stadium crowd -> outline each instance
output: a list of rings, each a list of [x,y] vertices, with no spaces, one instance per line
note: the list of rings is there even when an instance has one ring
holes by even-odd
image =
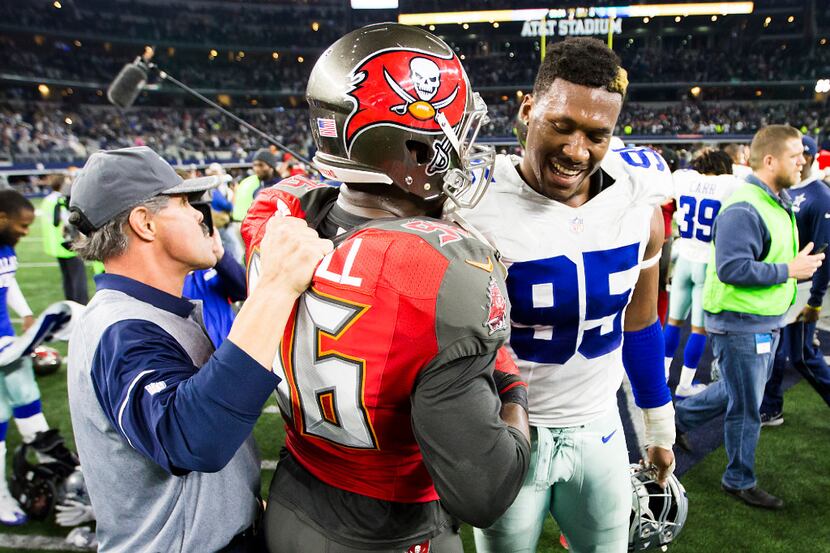
[[[93,151],[145,144],[171,159],[217,158],[232,161],[247,159],[261,144],[262,140],[213,109],[137,108],[125,112],[110,106],[83,105],[71,108],[47,103],[16,103],[0,107],[0,158],[20,163],[83,161]],[[820,104],[800,103],[732,104],[687,102],[678,104],[656,105],[629,103],[625,105],[616,129],[616,135],[671,135],[689,133],[712,134],[751,134],[763,126],[775,123],[790,124],[811,134],[824,134],[830,127],[830,110]],[[233,110],[245,119],[301,153],[308,154],[311,147],[306,111],[302,109],[246,109]],[[510,141],[518,102],[512,98],[505,101],[493,100],[488,107],[490,120],[480,134],[485,137]]]
[[[184,110],[157,108],[140,109],[123,112],[114,108],[101,106],[84,106],[72,111],[56,110],[45,105],[31,106],[29,110],[5,108],[0,113],[0,157],[10,158],[19,163],[46,162],[70,162],[84,159],[96,150],[142,145],[147,145],[171,159],[192,159],[207,156],[236,161],[244,159],[261,145],[261,138],[248,132],[215,110],[200,109]],[[302,110],[251,110],[242,110],[241,115],[252,124],[271,133],[281,141],[307,153],[310,143],[306,115]]]
[[[830,45],[816,48],[814,52],[804,52],[798,46],[754,44],[746,42],[723,41],[712,43],[703,40],[694,48],[685,40],[653,44],[637,39],[621,49],[620,54],[624,64],[632,74],[646,76],[651,82],[690,82],[694,83],[755,81],[808,80],[830,74]],[[195,87],[229,90],[250,89],[260,91],[302,93],[308,74],[322,47],[293,53],[272,42],[273,49],[244,50],[245,46],[223,48],[216,56],[208,56],[208,48],[196,50],[159,48],[155,61],[172,74]],[[135,46],[114,48],[109,42],[87,40],[75,42],[65,37],[41,37],[40,45],[31,42],[31,37],[0,34],[0,45],[17,53],[7,60],[6,70],[18,76],[107,83],[136,51]],[[491,42],[486,44],[459,44],[458,51],[464,54],[471,82],[478,87],[528,87],[533,81],[533,69],[540,61],[539,45],[535,42]],[[275,61],[274,52],[280,55]]]

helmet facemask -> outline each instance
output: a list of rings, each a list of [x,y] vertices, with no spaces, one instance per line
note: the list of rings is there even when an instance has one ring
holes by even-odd
[[[655,468],[634,464],[630,467],[632,483],[632,508],[629,532],[629,552],[643,551],[661,547],[670,543],[679,535],[685,523],[688,510],[688,501],[685,489],[675,475],[671,474],[667,479],[665,489],[657,483]]]
[[[478,93],[473,93],[473,108],[463,122],[459,138],[448,124],[440,112],[436,118],[458,157],[458,166],[449,168],[443,175],[443,192],[459,208],[472,208],[478,203],[492,180],[495,157],[495,151],[492,147],[475,143],[480,127],[489,121],[486,104]]]

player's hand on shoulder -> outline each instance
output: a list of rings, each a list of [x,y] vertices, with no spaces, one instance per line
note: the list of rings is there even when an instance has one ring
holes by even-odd
[[[332,251],[333,245],[330,240],[320,238],[315,230],[311,229],[303,219],[292,217],[273,217],[268,220],[263,238],[260,244],[260,283],[270,282],[283,284],[299,295],[308,287],[316,267],[326,254]]]
[[[291,215],[290,211],[283,200],[281,192],[273,187],[262,191],[254,200],[242,222],[240,229],[244,243],[248,249],[255,245],[260,237],[264,224],[276,214],[283,216]]]

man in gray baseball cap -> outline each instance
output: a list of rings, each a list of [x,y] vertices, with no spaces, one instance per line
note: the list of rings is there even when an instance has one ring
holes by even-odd
[[[85,234],[98,229],[124,211],[158,195],[194,194],[216,187],[221,182],[214,176],[183,180],[168,163],[150,148],[142,146],[94,153],[90,157],[73,184],[70,208],[74,214],[72,222]]]
[[[99,551],[220,551],[249,552],[265,550],[254,524],[259,512],[260,465],[251,432],[261,410],[280,380],[271,370],[283,330],[296,300],[305,289],[319,260],[333,248],[330,241],[322,239],[299,218],[279,217],[269,220],[260,250],[260,277],[221,346],[215,350],[204,328],[198,307],[182,296],[184,278],[192,270],[211,267],[218,261],[200,211],[190,205],[189,196],[215,186],[214,178],[182,180],[167,163],[147,147],[93,153],[74,184],[70,206],[84,235],[74,247],[83,258],[102,260],[106,273],[95,277],[97,290],[71,335],[67,382],[73,429],[89,496],[96,515]]]

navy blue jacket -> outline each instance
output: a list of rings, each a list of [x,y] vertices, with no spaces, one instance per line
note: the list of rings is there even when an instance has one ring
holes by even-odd
[[[279,378],[227,339],[201,367],[196,367],[185,349],[164,329],[149,320],[127,319],[109,326],[101,336],[92,361],[91,378],[98,401],[113,427],[121,431],[132,447],[154,461],[168,473],[181,476],[189,471],[214,472],[225,466],[251,432],[264,404],[279,382]],[[119,274],[103,274],[95,277],[98,290],[109,289],[116,290],[184,319],[190,317],[195,304]]]
[[[808,242],[813,242],[816,249],[824,244],[830,244],[830,190],[824,181],[817,179],[810,179],[790,189],[789,193],[792,198],[792,204],[799,232],[800,249],[804,248]],[[826,260],[814,274],[808,304],[814,307],[821,307],[830,279],[830,264]]]

